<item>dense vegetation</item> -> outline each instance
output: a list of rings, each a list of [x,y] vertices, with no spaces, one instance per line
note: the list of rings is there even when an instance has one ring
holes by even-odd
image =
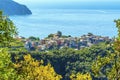
[[[62,49],[58,50],[54,50],[46,52],[29,52],[29,53],[34,59],[38,60],[42,60],[44,61],[44,65],[45,65],[49,63],[52,65],[57,73],[63,76],[63,80],[68,80],[70,79],[70,75],[77,74],[79,73],[77,72],[84,74],[89,73],[94,77],[92,74],[91,68],[93,63],[91,62],[95,62],[97,56],[100,55],[98,56],[103,56],[107,55],[107,51],[114,52],[113,48],[108,45],[110,44],[104,43],[100,43],[102,44],[95,45],[89,48],[82,49],[80,50],[76,50],[69,48],[66,47]],[[21,60],[22,58],[23,60],[23,56],[26,55],[26,52],[13,52],[11,53],[13,57],[19,56]]]
[[[7,43],[10,43],[13,39],[13,37],[16,33],[16,28],[11,20],[9,20],[6,16],[2,16],[2,12],[0,10],[0,46],[5,46],[9,44]]]
[[[33,51],[29,52],[24,48],[24,44],[21,40],[15,39],[12,37],[16,34],[16,29],[12,22],[13,21],[8,21],[8,19],[3,19],[2,14],[0,14],[0,36],[2,36],[0,40],[1,40],[0,45],[1,46],[0,51],[0,80],[100,80],[120,80],[120,46],[120,20],[117,20],[115,21],[118,29],[119,34],[114,43],[111,43],[105,42],[95,45],[94,45],[91,47],[84,48],[79,50],[73,50],[75,49],[65,47],[61,49],[57,50],[50,50],[46,52],[41,52]],[[38,38],[30,37],[31,39],[35,40],[39,40]],[[7,32],[9,32],[7,37],[5,34]],[[59,31],[58,33],[61,35],[61,34]],[[9,24],[12,23],[12,25]],[[5,28],[8,27],[7,29]],[[6,21],[6,25],[5,23]]]

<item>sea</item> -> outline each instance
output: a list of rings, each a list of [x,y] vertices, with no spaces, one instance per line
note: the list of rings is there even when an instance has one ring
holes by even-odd
[[[17,29],[19,36],[22,36],[27,38],[31,36],[40,37],[38,38],[42,39],[46,37],[50,34],[52,33],[56,33],[57,31],[61,31],[63,35],[70,35],[74,37],[80,37],[80,36],[88,33],[92,33],[96,35],[104,36],[108,36],[108,37],[112,38],[117,36],[117,28],[116,28],[114,20],[120,18],[120,10],[90,10],[72,9],[32,9],[32,15],[18,16],[10,16],[10,18],[14,23],[17,28]]]

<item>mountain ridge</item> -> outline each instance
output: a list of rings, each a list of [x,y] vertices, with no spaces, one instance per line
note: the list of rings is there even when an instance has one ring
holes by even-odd
[[[27,8],[28,7],[22,4],[20,4],[12,0],[0,0],[1,1],[0,6],[0,10],[2,10],[3,11],[5,15],[29,15],[33,13]]]

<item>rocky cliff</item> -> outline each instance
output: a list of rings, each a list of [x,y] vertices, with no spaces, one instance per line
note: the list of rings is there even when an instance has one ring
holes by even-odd
[[[5,15],[28,15],[33,13],[24,5],[18,3],[12,0],[0,0],[0,10],[2,10],[3,11]]]

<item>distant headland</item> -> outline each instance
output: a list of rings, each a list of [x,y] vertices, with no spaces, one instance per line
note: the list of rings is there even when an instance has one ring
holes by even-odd
[[[27,8],[27,6],[20,4],[12,0],[1,0],[0,5],[0,10],[2,10],[3,11],[5,15],[11,15],[9,16],[14,15],[29,15],[33,13]]]

